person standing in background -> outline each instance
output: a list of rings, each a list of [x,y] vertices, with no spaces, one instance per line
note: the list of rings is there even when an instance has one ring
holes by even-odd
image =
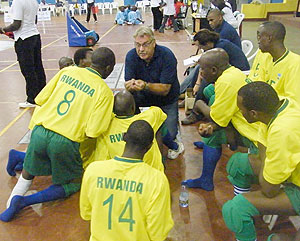
[[[0,29],[0,35],[9,32],[13,32],[15,41],[15,50],[21,71],[26,81],[26,92],[27,98],[25,102],[19,103],[19,108],[35,107],[35,103],[34,99],[43,88],[46,84],[46,78],[42,62],[41,51],[41,39],[36,25],[37,21],[38,3],[34,0],[14,0],[11,7],[13,19],[13,23],[6,27]]]
[[[160,34],[161,33],[165,33],[164,32],[165,25],[168,19],[170,18],[173,24],[174,33],[179,31],[178,25],[177,27],[177,22],[175,20],[174,16],[176,12],[175,11],[174,0],[163,0],[164,4],[165,4],[163,8],[163,22],[159,29]]]
[[[153,27],[154,31],[158,31],[161,25],[162,21],[163,15],[160,9],[160,1],[158,0],[151,0],[151,9],[153,16]]]
[[[95,1],[93,0],[87,0],[87,15],[86,22],[88,23],[90,19],[91,11],[92,11],[95,23],[97,23],[97,16],[95,12],[92,8],[95,8]]]

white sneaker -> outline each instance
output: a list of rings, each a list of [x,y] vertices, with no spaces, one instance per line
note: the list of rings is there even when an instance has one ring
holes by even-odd
[[[33,108],[37,106],[34,104],[28,103],[30,102],[24,101],[26,102],[22,102],[18,104],[19,106],[19,108],[28,108],[26,107]]]
[[[184,147],[183,143],[176,140],[177,145],[178,143],[178,148],[177,150],[169,149],[168,152],[168,158],[174,160],[172,159],[176,159],[182,152],[183,154],[184,148]]]

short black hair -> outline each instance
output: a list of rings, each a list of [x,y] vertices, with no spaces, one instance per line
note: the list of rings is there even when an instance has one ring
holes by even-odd
[[[125,90],[125,91],[118,92],[114,97],[114,102],[113,111],[116,115],[121,116],[127,116],[135,114],[130,112],[134,111],[133,110],[133,106],[135,106],[135,101],[133,96],[129,91]]]
[[[115,55],[112,50],[106,47],[101,47],[95,50],[94,49],[91,59],[92,65],[97,67],[100,68],[105,68],[110,65],[114,65],[115,63]]]
[[[74,61],[76,65],[79,65],[80,61],[81,60],[86,58],[86,56],[87,52],[92,51],[90,52],[94,51],[90,48],[81,48],[77,50],[74,54]]]
[[[147,121],[143,120],[137,120],[132,123],[129,127],[127,131],[125,141],[126,141],[126,145],[133,146],[136,148],[134,149],[142,150],[146,149],[153,141],[154,137],[154,133],[153,129],[149,123]]]
[[[274,88],[265,82],[260,81],[256,81],[245,85],[239,89],[238,94],[240,96],[243,98],[242,103],[244,107],[248,110],[253,110],[262,112],[267,114],[271,114],[275,112],[279,104],[279,98]]]
[[[271,35],[277,40],[279,40],[283,41],[285,37],[286,33],[286,31],[285,26],[281,23],[277,21],[272,21],[274,22],[268,21],[263,23],[262,24],[262,25],[267,32]]]
[[[215,45],[218,41],[220,39],[220,35],[218,33],[211,31],[207,29],[202,29],[198,32],[197,32],[193,39],[194,41],[198,41],[200,45],[205,45],[209,42],[213,42],[214,44]]]

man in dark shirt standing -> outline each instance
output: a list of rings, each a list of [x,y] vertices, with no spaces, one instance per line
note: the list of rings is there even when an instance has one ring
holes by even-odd
[[[211,28],[216,32],[220,34],[220,38],[229,40],[231,42],[241,48],[241,41],[239,36],[236,30],[228,23],[223,19],[223,16],[221,11],[217,9],[212,9],[209,13],[208,12],[207,19]]]
[[[172,140],[175,140],[178,132],[178,108],[179,84],[177,76],[177,60],[171,50],[163,46],[157,45],[152,30],[147,27],[141,27],[134,33],[135,48],[129,51],[126,56],[125,65],[125,86],[127,90],[131,92],[134,96],[137,107],[159,106],[168,116],[165,123],[169,131]]]

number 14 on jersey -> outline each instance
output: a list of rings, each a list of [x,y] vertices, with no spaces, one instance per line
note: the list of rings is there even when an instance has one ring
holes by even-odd
[[[133,214],[132,199],[133,198],[129,197],[118,219],[119,223],[128,223],[129,225],[129,231],[133,232],[133,224],[135,224],[135,220],[133,218]],[[112,228],[112,216],[116,216],[114,215],[112,215],[112,210],[114,198],[114,195],[112,194],[103,202],[103,206],[104,206],[108,205],[108,229],[111,230]],[[128,217],[130,218],[125,218],[124,216]]]

